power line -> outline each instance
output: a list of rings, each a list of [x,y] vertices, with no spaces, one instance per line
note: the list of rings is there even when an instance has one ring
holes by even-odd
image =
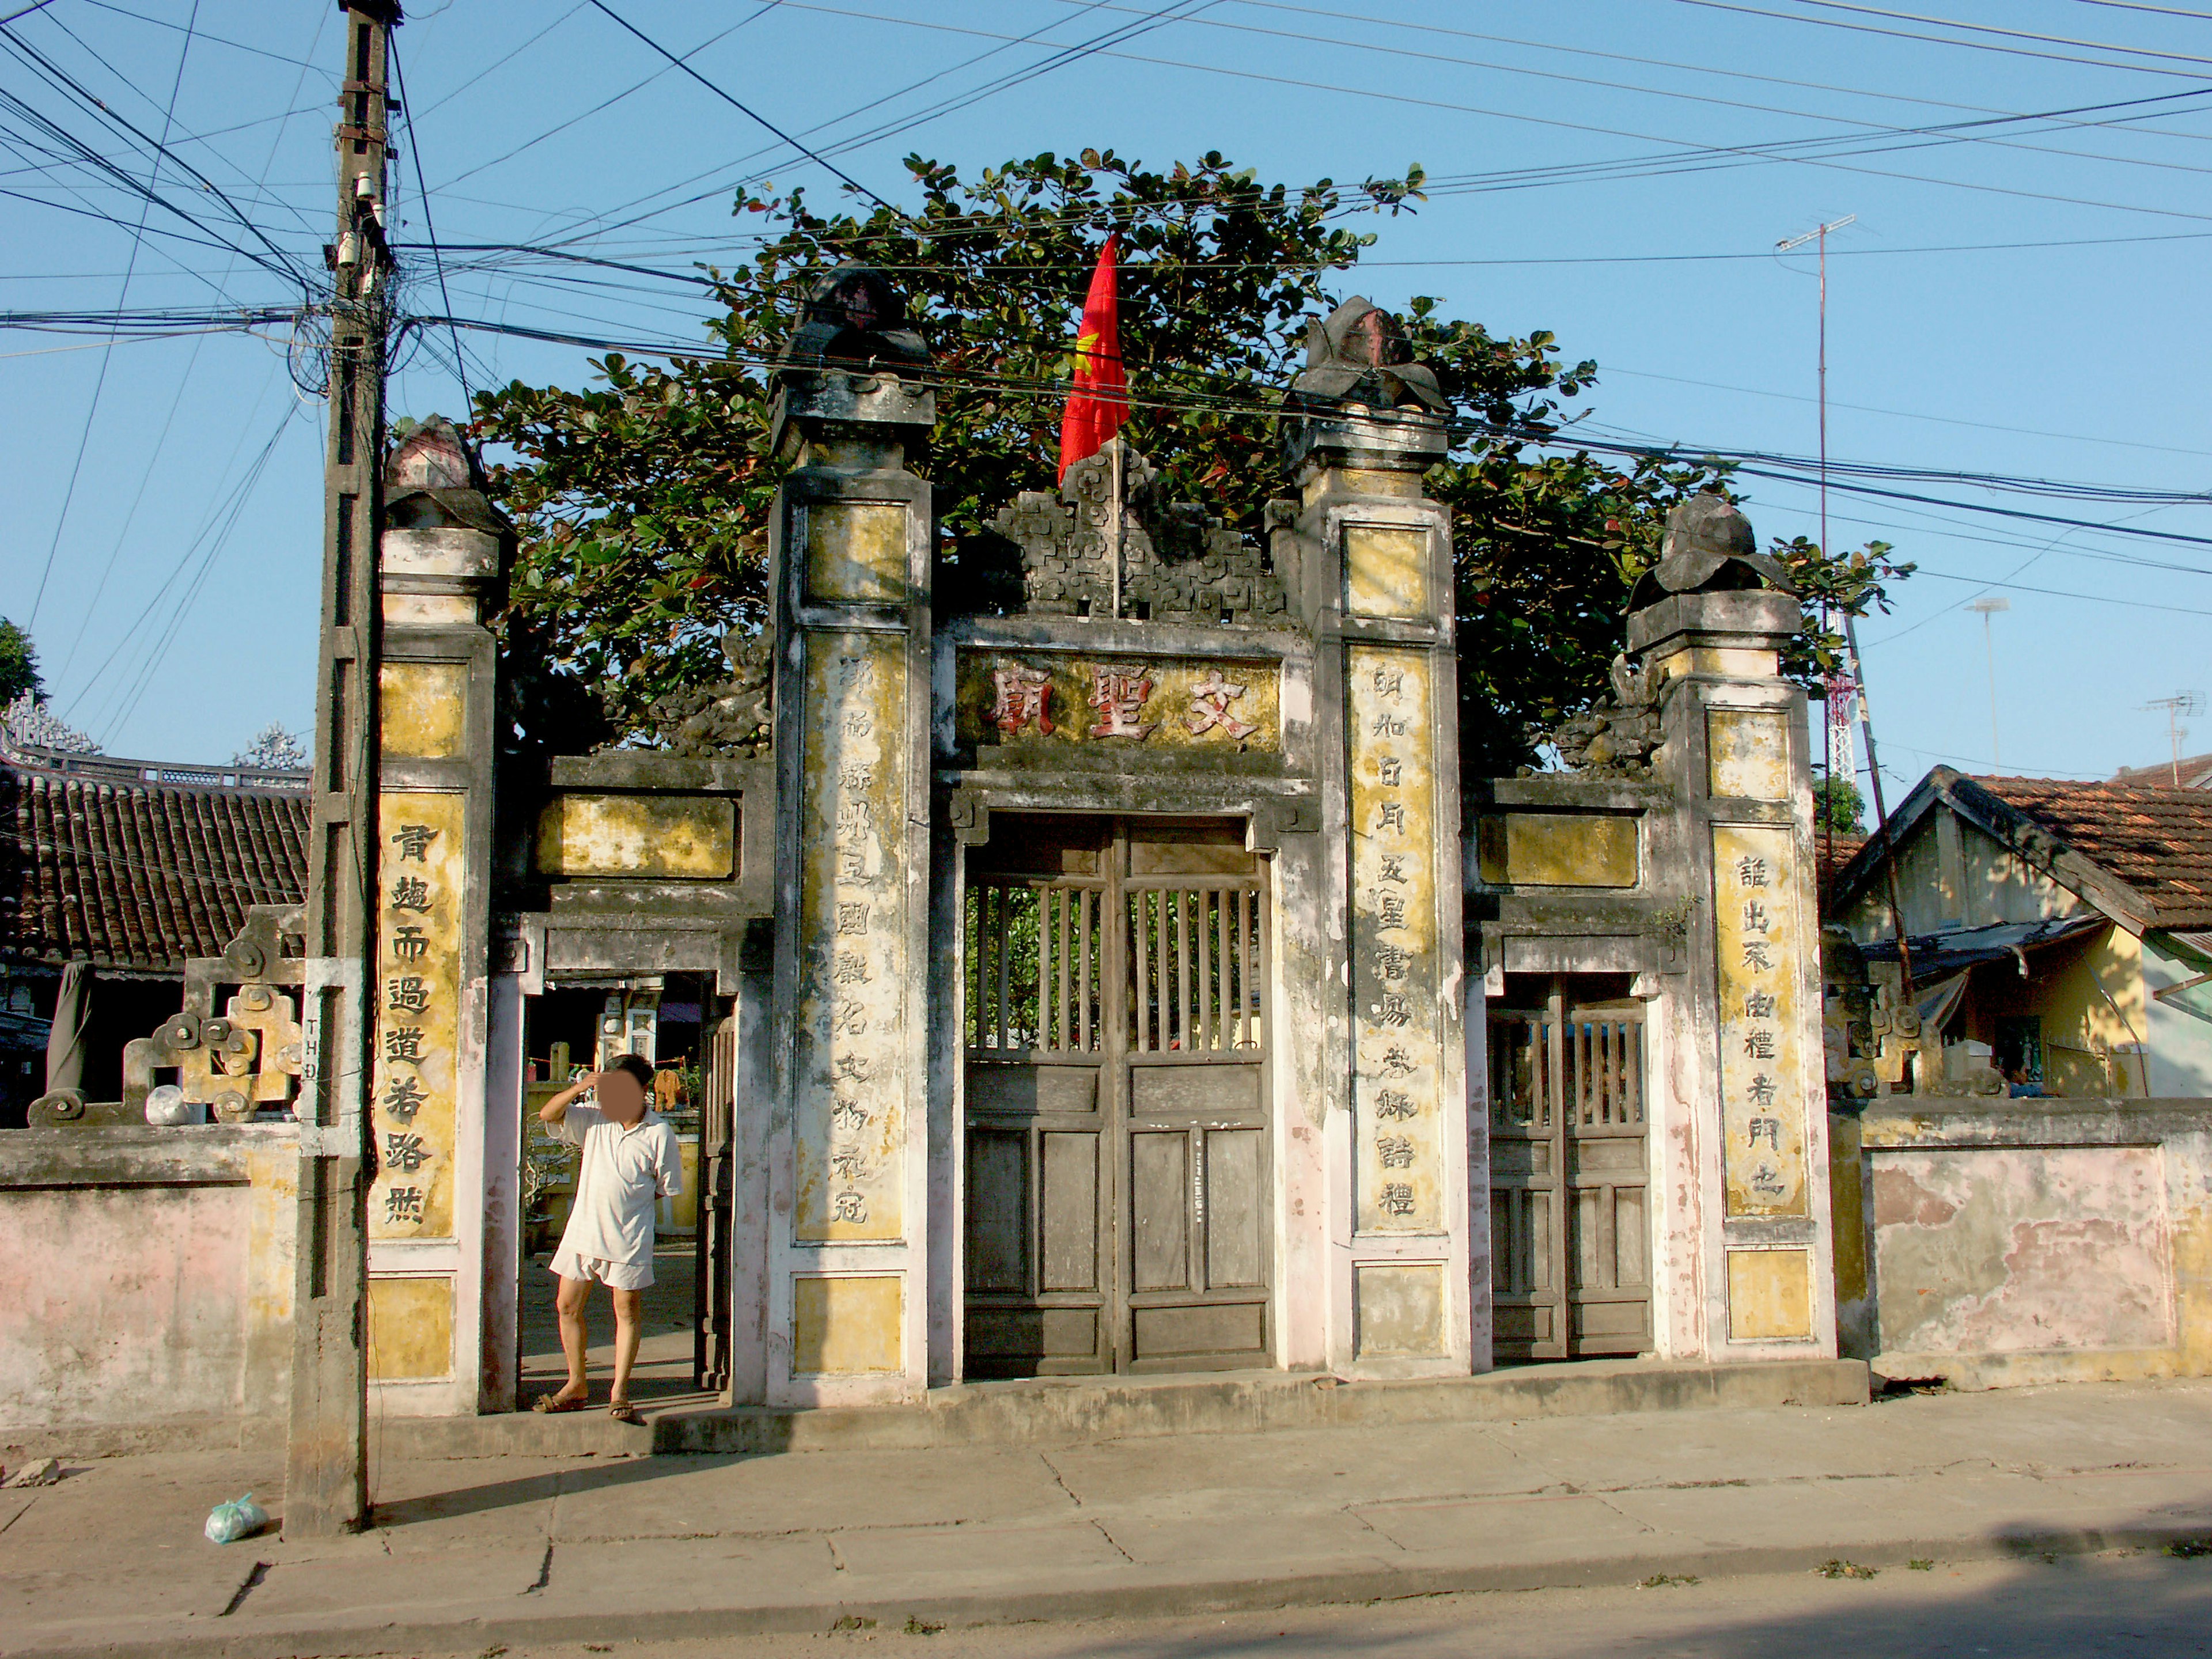
[[[710,92],[799,152],[815,161],[858,193],[888,211],[897,212],[890,204],[766,118],[623,18],[602,0],[588,0],[589,3]]]
[[[1816,26],[1980,51],[2141,73],[2203,78],[2187,70],[2135,64],[2118,64],[2106,60],[2000,45],[1984,41],[1965,40],[1835,19],[1812,17],[1740,3],[1734,0],[1676,0],[1677,3]]]
[[[1965,21],[1897,11],[1838,0],[1797,0],[1797,3],[1830,9],[2042,43],[2070,46],[2090,50],[2158,58],[2171,61],[2212,65],[2212,58],[2008,28]]]
[[[85,419],[30,613],[28,628],[34,629],[71,507],[112,357],[102,354]],[[134,234],[118,295],[118,313],[127,305],[129,289],[143,240],[145,222],[159,175],[161,153],[165,149],[193,36],[191,25],[196,25],[199,0],[192,0],[190,21],[180,49],[157,153],[150,165],[146,200],[141,202],[140,222]],[[105,572],[100,586],[105,586]]]
[[[386,46],[404,119],[407,125],[409,152],[418,185],[427,235],[440,289],[441,301],[449,314],[453,309],[443,255],[438,246],[430,203],[430,193],[423,177],[418,131],[409,109],[403,68],[396,49],[396,40],[390,40]],[[473,394],[469,385],[466,366],[458,329],[450,331],[455,354],[455,367],[467,406],[473,406]]]

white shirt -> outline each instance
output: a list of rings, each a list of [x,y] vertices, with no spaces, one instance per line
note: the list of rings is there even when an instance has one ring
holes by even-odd
[[[680,1194],[684,1184],[680,1152],[674,1132],[665,1121],[648,1109],[637,1124],[626,1127],[610,1121],[599,1108],[570,1104],[562,1122],[547,1126],[556,1139],[582,1148],[576,1190],[561,1247],[585,1259],[625,1263],[650,1262],[654,1249],[656,1198]]]

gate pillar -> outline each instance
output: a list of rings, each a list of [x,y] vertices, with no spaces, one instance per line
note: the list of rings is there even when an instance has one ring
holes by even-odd
[[[775,635],[776,928],[771,1025],[777,1055],[768,1134],[767,1398],[770,1404],[880,1404],[919,1397],[927,1387],[928,765],[932,489],[905,467],[906,445],[926,440],[935,417],[931,391],[896,373],[785,367],[776,416],[778,446],[798,463],[777,496],[771,553]]]
[[[1323,1068],[1332,1182],[1328,1364],[1352,1375],[1464,1374],[1474,1362],[1474,1334],[1487,1331],[1487,1249],[1470,1251],[1469,1133],[1464,1042],[1454,574],[1449,508],[1423,496],[1421,475],[1448,453],[1442,420],[1419,411],[1346,406],[1305,414],[1289,428],[1287,461],[1299,489],[1295,536],[1303,610],[1316,623],[1316,700],[1329,950]]]
[[[356,878],[375,904],[376,977],[368,988],[373,1017],[368,1370],[379,1413],[452,1415],[512,1409],[515,1401],[514,1281],[519,1246],[519,1095],[502,1095],[501,1112],[488,1111],[489,906],[496,672],[495,642],[483,619],[500,605],[514,532],[489,506],[475,460],[450,422],[434,417],[396,441],[388,466],[378,571],[383,639],[375,738],[380,840]]]
[[[1660,711],[1663,738],[1652,763],[1674,799],[1674,813],[1652,825],[1652,858],[1680,883],[1685,963],[1666,1044],[1667,1063],[1650,1090],[1654,1189],[1662,1193],[1654,1277],[1654,1334],[1661,1353],[1716,1360],[1829,1357],[1836,1354],[1827,1171],[1825,1065],[1806,697],[1778,672],[1778,653],[1804,622],[1780,566],[1759,553],[1749,525],[1718,495],[1700,495],[1670,514],[1662,561],[1638,581],[1626,641]]]

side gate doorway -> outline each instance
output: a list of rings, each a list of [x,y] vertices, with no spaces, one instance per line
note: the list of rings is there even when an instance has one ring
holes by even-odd
[[[1270,1364],[1273,1340],[1268,1291],[1272,1197],[1267,1069],[1267,890],[1263,861],[1246,850],[1240,823],[994,814],[992,841],[967,850],[963,1012],[965,1063],[965,1374],[971,1377],[1249,1368]]]
[[[1506,997],[1489,1012],[1494,1353],[1501,1361],[1638,1354],[1651,1347],[1650,1207],[1643,1003],[1629,996],[1625,975],[1508,975]]]

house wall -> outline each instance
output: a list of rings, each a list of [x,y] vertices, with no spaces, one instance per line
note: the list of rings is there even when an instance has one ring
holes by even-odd
[[[2204,969],[2196,962],[2161,948],[2155,935],[2139,945],[2149,1057],[2148,1082],[2149,1092],[2156,1096],[2212,1097],[2212,985],[2198,987],[2176,998],[2161,1000],[2154,994],[2197,978]]]
[[[238,1445],[243,1433],[282,1435],[288,1406],[294,1280],[293,1232],[297,1160],[293,1132],[284,1125],[22,1130],[0,1136],[0,1441],[82,1456],[143,1449]]]
[[[1900,908],[1908,933],[1917,934],[1952,928],[2033,921],[2073,915],[2083,907],[2083,900],[2047,876],[2033,870],[2009,849],[1939,804],[1904,839],[1898,861]],[[1886,883],[1878,881],[1869,884],[1839,918],[1856,942],[1863,945],[1885,942],[1893,937]]]
[[[1844,1336],[1883,1376],[1944,1379],[1964,1387],[2212,1375],[2212,1102],[2169,1099],[1909,1101],[1869,1104],[1860,1122],[1867,1284],[1865,1313]]]

